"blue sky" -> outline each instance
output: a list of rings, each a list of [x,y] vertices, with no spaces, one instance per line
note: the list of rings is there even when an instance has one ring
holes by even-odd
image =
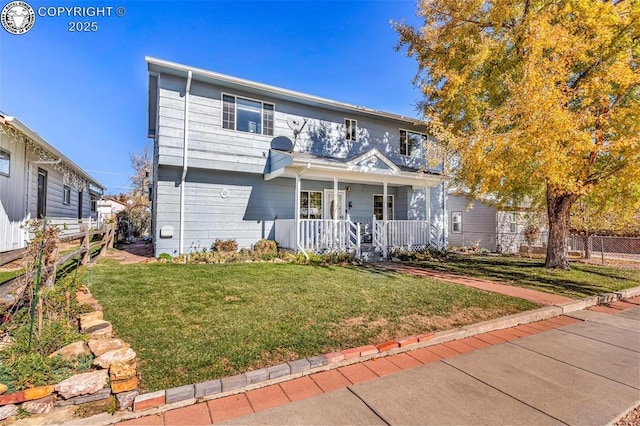
[[[0,29],[0,110],[15,116],[108,187],[108,193],[128,192],[130,168],[128,155],[152,143],[146,136],[147,82],[146,55],[354,104],[413,117],[417,116],[414,106],[420,94],[410,83],[417,69],[416,60],[393,50],[398,38],[388,21],[405,19],[412,24],[417,22],[415,1],[124,1],[26,1],[35,9],[42,6],[108,6],[126,8],[126,15],[95,18],[37,17],[34,27],[26,35],[14,36]],[[98,31],[89,33],[68,32],[69,21],[97,21]]]

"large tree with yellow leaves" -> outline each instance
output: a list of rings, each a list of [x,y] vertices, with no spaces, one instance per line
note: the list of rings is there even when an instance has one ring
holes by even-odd
[[[552,268],[568,268],[566,240],[572,206],[582,196],[615,182],[615,188],[640,179],[640,0],[421,0],[418,6],[418,14],[425,22],[418,28],[402,23],[393,24],[400,35],[399,49],[406,46],[409,54],[417,59],[419,70],[415,82],[425,96],[420,106],[431,132],[455,157],[455,178],[476,194],[492,194],[501,202],[528,199],[546,200],[549,224],[549,238],[546,265]]]

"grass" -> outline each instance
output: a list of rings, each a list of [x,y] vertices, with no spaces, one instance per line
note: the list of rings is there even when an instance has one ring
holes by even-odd
[[[12,270],[0,270],[0,283],[3,283],[23,273],[23,269],[16,269]]]
[[[535,308],[536,306],[526,301],[484,292],[458,285],[370,268],[346,267],[320,267],[286,264],[257,263],[221,265],[143,264],[119,265],[112,260],[102,260],[96,266],[84,271],[82,279],[104,307],[106,318],[111,321],[118,336],[131,344],[140,358],[144,386],[150,391],[222,377],[291,360],[367,344],[378,344],[386,340],[434,330],[446,329]]]
[[[572,262],[570,270],[552,270],[544,268],[544,259],[537,258],[533,259],[509,256],[480,256],[465,255],[454,257],[445,262],[427,261],[412,262],[412,264],[440,271],[503,282],[512,285],[556,294],[576,298],[616,291],[640,285],[640,270],[634,270]]]

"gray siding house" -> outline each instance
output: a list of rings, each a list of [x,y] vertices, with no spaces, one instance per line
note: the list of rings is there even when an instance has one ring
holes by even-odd
[[[423,150],[429,142],[422,127],[414,119],[356,106],[166,61],[147,57],[149,74],[148,135],[154,142],[152,232],[156,256],[162,253],[176,255],[209,248],[216,239],[235,239],[241,247],[248,247],[263,238],[275,240],[282,247],[303,252],[320,252],[334,250],[353,250],[357,255],[372,249],[384,256],[394,247],[413,248],[444,242],[446,218],[442,211],[445,178],[427,167]]]
[[[490,251],[505,253],[516,253],[520,251],[521,246],[526,245],[525,232],[527,225],[527,211],[523,209],[514,209],[510,210],[502,209],[486,201],[471,199],[464,195],[457,195],[450,193],[447,198],[448,224],[448,247],[470,247],[484,248]],[[546,235],[543,231],[540,241],[535,242],[535,245],[543,245]]]
[[[101,184],[15,117],[0,113],[0,252],[25,247],[29,237],[23,224],[30,219],[46,217],[66,231],[78,231],[80,223],[94,223],[96,215],[93,200],[97,199],[104,189]]]

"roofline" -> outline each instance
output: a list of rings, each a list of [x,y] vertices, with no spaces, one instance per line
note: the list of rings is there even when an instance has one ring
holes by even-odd
[[[89,181],[89,183],[93,184],[103,190],[107,189],[106,187],[81,168],[67,157],[46,141],[37,133],[31,129],[14,116],[4,115],[0,115],[4,119],[5,123],[15,128],[27,136],[33,141],[42,146],[65,162],[69,166]]]
[[[201,81],[213,80],[228,85],[239,85],[252,89],[270,93],[278,97],[287,97],[294,98],[306,104],[317,105],[322,105],[334,109],[338,109],[400,121],[416,126],[421,126],[420,120],[416,118],[412,118],[400,115],[345,103],[300,92],[269,85],[198,68],[164,60],[148,56],[145,56],[145,60],[148,64],[148,68],[149,72],[163,72],[163,70],[169,74],[186,77],[189,71],[191,71],[194,79],[199,76]]]

